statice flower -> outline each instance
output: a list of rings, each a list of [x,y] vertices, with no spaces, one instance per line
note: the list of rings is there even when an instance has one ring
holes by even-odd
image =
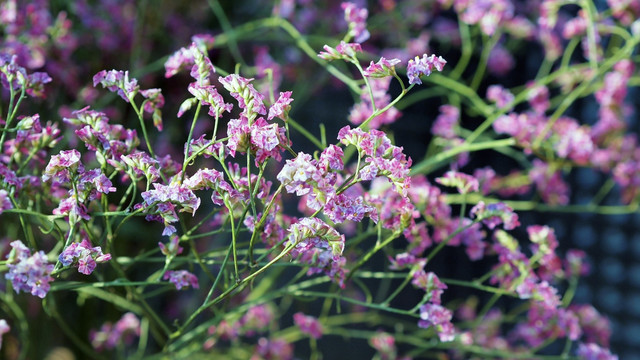
[[[282,339],[268,339],[262,336],[258,341],[253,355],[250,359],[279,360],[289,360],[293,359],[293,345],[289,341]]]
[[[62,151],[57,155],[52,156],[42,176],[42,180],[46,181],[53,177],[62,181],[68,181],[73,173],[77,171],[82,171],[83,167],[80,161],[80,152],[74,149],[70,150]]]
[[[336,60],[340,60],[350,61],[354,60],[357,52],[362,52],[362,46],[358,43],[347,43],[341,40],[340,44],[333,48],[327,45],[323,46],[324,51],[322,51],[317,55],[322,59],[328,61]]]
[[[395,66],[402,61],[396,58],[390,59],[388,60],[382,56],[379,61],[375,64],[372,60],[369,66],[364,70],[363,74],[368,77],[375,78],[383,78],[395,75]]]
[[[515,60],[509,51],[500,45],[498,43],[491,51],[487,60],[487,68],[489,71],[491,73],[498,76],[503,76],[507,74],[514,68],[515,64]]]
[[[179,238],[176,234],[169,235],[170,241],[166,246],[163,242],[158,242],[158,245],[162,254],[168,257],[174,257],[182,253],[184,249],[179,245]]]
[[[418,56],[408,62],[407,69],[407,75],[409,79],[409,84],[423,84],[419,76],[429,76],[434,68],[438,71],[442,72],[444,65],[448,62],[440,56],[436,58],[434,54],[427,56],[427,54],[423,54],[422,59]]]
[[[119,96],[127,102],[137,94],[140,90],[136,79],[130,79],[128,71],[124,71],[110,70],[111,71],[102,70],[94,75],[93,80],[93,85],[94,87],[100,84],[105,88],[112,92],[116,92]]]
[[[115,325],[109,322],[103,324],[99,331],[91,330],[89,334],[89,338],[92,346],[98,351],[115,349],[119,344],[124,344],[128,345],[132,343],[133,339],[140,336],[141,326],[140,321],[133,313],[129,312],[124,314],[121,319],[117,321]]]
[[[181,290],[182,288],[186,288],[190,286],[195,289],[199,288],[198,280],[195,275],[185,270],[181,270],[175,271],[170,270],[164,273],[163,279],[168,280],[174,284],[177,290]]]
[[[451,139],[456,137],[456,127],[458,126],[460,117],[460,112],[458,108],[450,105],[443,105],[439,107],[440,113],[436,119],[431,129],[433,134],[441,137],[447,139]]]
[[[161,109],[164,105],[164,97],[161,93],[161,89],[153,88],[155,89],[151,89],[141,90],[140,93],[145,99],[142,104],[143,111],[147,113],[152,114],[152,119],[154,125],[158,131],[162,131],[163,127],[162,120],[162,114]]]
[[[302,333],[306,334],[315,339],[322,337],[323,329],[318,319],[312,316],[308,316],[301,312],[293,314],[294,324],[299,328]]]
[[[586,343],[588,344],[581,343],[578,347],[576,354],[579,357],[584,360],[618,360],[618,356],[614,355],[607,349],[601,347],[594,343]]]
[[[11,203],[9,195],[7,191],[3,189],[0,189],[0,213],[1,215],[3,211],[12,209],[13,207],[12,203]]]
[[[440,305],[441,303],[441,296],[447,288],[446,284],[440,281],[440,280],[436,274],[432,272],[426,272],[422,269],[414,272],[412,276],[413,276],[412,284],[417,288],[424,290],[428,296],[429,302]]]
[[[487,99],[495,102],[498,108],[504,108],[508,106],[513,102],[515,98],[513,94],[507,89],[506,89],[500,85],[492,85],[487,88],[486,95]]]
[[[243,109],[243,113],[251,123],[258,114],[263,115],[267,115],[267,110],[263,102],[264,97],[257,91],[251,83],[253,78],[248,79],[235,74],[231,74],[225,77],[219,77],[219,81],[224,87],[238,103],[238,106]]]
[[[362,86],[361,101],[353,106],[349,115],[349,121],[354,124],[358,125],[368,120],[374,111],[374,107],[371,101],[371,97],[366,86]],[[376,110],[384,108],[391,103],[391,98],[388,92],[391,78],[375,78],[368,80],[370,85]],[[396,107],[391,107],[368,122],[369,129],[377,129],[386,124],[391,124],[401,117],[401,113]]]
[[[149,221],[160,221],[164,223],[165,227],[163,235],[171,235],[176,231],[175,227],[170,224],[178,221],[177,214],[175,210],[177,205],[181,207],[180,212],[189,212],[194,215],[200,204],[201,200],[186,186],[173,183],[166,185],[154,183],[154,189],[141,193],[144,202],[135,206],[145,208],[149,214],[146,218]],[[177,175],[174,179],[180,178]]]
[[[551,205],[566,205],[569,201],[569,187],[563,179],[560,170],[554,170],[550,168],[548,164],[538,159],[534,159],[532,168],[529,173],[531,180],[535,183],[539,193],[545,202]]]
[[[268,330],[275,318],[275,313],[273,307],[269,304],[262,304],[250,307],[246,314],[243,315],[239,322],[241,332],[248,336],[252,336],[258,333],[263,333]]]
[[[609,346],[609,341],[612,331],[609,319],[599,313],[592,305],[582,304],[578,305],[571,305],[570,308],[577,316],[585,339],[587,343],[596,343],[605,346]]]
[[[344,2],[340,5],[344,11],[345,19],[349,25],[349,35],[353,37],[356,43],[361,43],[367,40],[370,36],[370,34],[366,27],[366,20],[368,16],[368,10],[365,8],[358,8],[356,4],[349,2]]]
[[[395,343],[395,338],[391,334],[381,331],[377,331],[369,340],[369,344],[378,352],[383,360],[397,360],[397,351]]]
[[[503,223],[504,230],[512,230],[520,225],[517,214],[514,213],[512,208],[505,204],[500,202],[486,205],[482,200],[471,209],[471,215],[483,222],[490,230]]]
[[[286,120],[288,116],[288,113],[291,108],[291,103],[293,100],[291,97],[292,91],[287,91],[285,92],[280,92],[279,98],[276,101],[269,109],[268,113],[267,120],[271,120],[275,117],[282,118],[280,119]]]
[[[19,240],[10,243],[12,249],[7,258],[7,264],[9,271],[5,274],[5,278],[11,281],[14,289],[16,293],[25,292],[29,292],[33,295],[41,298],[45,297],[50,288],[50,282],[54,280],[50,275],[54,268],[54,265],[48,263],[47,257],[43,251],[32,254],[30,250]]]
[[[378,218],[376,208],[365,203],[362,196],[350,196],[344,193],[343,193],[327,197],[327,201],[324,208],[324,213],[335,223],[341,223],[348,220],[359,222],[366,216],[371,217],[376,223]]]
[[[90,243],[87,239],[83,239],[81,243],[73,243],[63,250],[59,256],[59,260],[62,265],[77,267],[79,272],[86,275],[90,275],[93,271],[98,263],[102,263],[111,259],[111,254],[103,254],[101,247],[92,247]]]
[[[433,303],[428,303],[420,306],[420,319],[417,325],[422,328],[427,328],[434,327],[439,337],[440,341],[447,342],[454,340],[455,330],[453,325],[451,322],[452,316],[452,312],[443,306]]]
[[[343,268],[346,261],[342,256],[344,245],[345,237],[337,232],[336,230],[321,220],[316,218],[302,218],[296,223],[290,226],[288,230],[289,234],[288,245],[294,247],[290,254],[295,258],[298,258],[300,262],[305,263],[311,266],[307,274],[310,275],[324,271],[326,275],[333,279],[343,288],[346,269]]]
[[[460,194],[466,194],[472,192],[477,192],[479,189],[479,184],[477,179],[470,175],[455,171],[450,170],[442,177],[437,178],[435,181],[444,186],[451,187],[455,187]]]

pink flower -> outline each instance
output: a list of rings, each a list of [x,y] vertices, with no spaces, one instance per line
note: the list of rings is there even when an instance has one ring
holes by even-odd
[[[326,51],[321,51],[317,56],[326,61],[338,60],[340,59],[348,61],[355,58],[356,52],[362,52],[361,44],[357,43],[346,43],[342,40],[339,45],[334,48],[324,45],[323,49]]]
[[[123,71],[111,70],[109,71],[103,70],[94,75],[93,80],[93,86],[96,87],[99,83],[105,88],[112,92],[117,92],[117,94],[127,102],[137,94],[139,90],[139,87],[136,79],[129,79],[129,75],[128,71]]]
[[[618,356],[614,355],[607,349],[601,347],[594,343],[586,343],[588,344],[581,343],[578,347],[576,354],[585,360],[618,360]]]
[[[318,319],[312,316],[308,316],[301,312],[293,314],[294,323],[299,328],[302,333],[306,334],[315,339],[319,339],[322,335],[323,329]]]
[[[77,266],[79,272],[86,275],[90,275],[95,268],[97,263],[105,262],[111,259],[111,255],[102,253],[101,247],[92,247],[90,243],[86,238],[81,243],[73,243],[63,250],[59,257],[59,261],[65,266]]]
[[[427,328],[434,327],[439,337],[441,342],[448,342],[454,340],[455,330],[451,322],[452,316],[452,312],[446,308],[440,305],[432,303],[428,303],[420,306],[420,319],[417,325],[422,328]]]
[[[450,170],[442,177],[437,178],[435,181],[444,186],[457,188],[458,192],[461,194],[466,194],[472,192],[477,192],[479,189],[479,184],[477,179],[470,175],[455,171]]]
[[[366,20],[368,16],[368,10],[365,8],[358,8],[356,4],[349,2],[344,2],[340,5],[344,11],[345,19],[349,25],[349,35],[353,37],[356,43],[361,43],[365,41],[370,37],[370,33],[366,28]]]
[[[429,76],[434,68],[438,71],[442,71],[444,66],[447,62],[440,56],[436,59],[435,55],[427,56],[427,54],[423,54],[422,59],[418,56],[408,62],[407,69],[407,75],[409,79],[409,84],[422,84],[422,81],[420,80],[420,76]]]
[[[284,120],[286,120],[288,113],[291,108],[290,104],[294,99],[291,98],[292,91],[288,91],[286,92],[280,92],[280,96],[277,100],[269,109],[267,120],[271,120],[275,117],[278,117]]]
[[[6,279],[11,281],[13,287],[16,293],[25,292],[29,292],[33,295],[41,298],[45,297],[50,288],[50,282],[54,280],[50,275],[54,268],[54,264],[49,264],[45,253],[40,251],[32,255],[30,251],[19,239],[10,243],[12,249],[7,258],[7,266],[9,270],[5,275]]]
[[[395,66],[402,61],[399,59],[395,58],[388,60],[382,56],[379,61],[375,64],[372,60],[369,66],[363,71],[364,75],[369,77],[376,78],[382,78],[395,75]]]
[[[175,286],[177,290],[181,290],[184,287],[188,287],[190,286],[195,289],[199,288],[198,280],[195,275],[185,270],[174,271],[171,270],[164,273],[163,279],[165,280],[169,279]]]
[[[13,206],[10,200],[9,195],[6,190],[2,189],[0,189],[0,213],[1,215],[3,211],[12,209],[14,207]]]

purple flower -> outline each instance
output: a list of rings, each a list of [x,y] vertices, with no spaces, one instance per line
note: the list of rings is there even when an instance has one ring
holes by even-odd
[[[520,225],[517,214],[514,213],[512,208],[505,204],[500,202],[486,205],[482,200],[471,209],[472,218],[475,217],[483,222],[489,229],[494,229],[497,225],[503,224],[505,230],[512,230]]]
[[[458,125],[460,117],[460,112],[458,108],[450,105],[443,105],[439,107],[440,115],[436,119],[432,127],[432,134],[442,137],[446,139],[451,139],[456,137],[456,128]]]
[[[341,59],[347,61],[349,61],[355,58],[357,52],[362,52],[362,46],[358,43],[347,43],[341,40],[340,44],[333,48],[327,45],[322,48],[326,51],[322,51],[317,55],[322,59],[328,61],[337,60]]]
[[[344,245],[345,237],[337,232],[336,230],[321,220],[316,218],[302,218],[296,223],[290,226],[288,230],[289,233],[288,244],[295,247],[291,252],[292,257],[297,258],[301,262],[312,266],[307,273],[310,275],[324,271],[329,277],[338,282],[341,287],[344,287],[344,280],[346,269],[343,268],[346,261],[342,256]]]
[[[263,333],[267,331],[275,318],[274,310],[270,304],[261,304],[250,307],[246,314],[245,313],[239,321],[241,330],[248,336],[252,336],[258,333]]]
[[[461,194],[466,194],[472,192],[477,192],[479,189],[479,183],[477,179],[470,175],[455,171],[451,170],[442,177],[437,178],[435,181],[444,186],[457,188],[458,192]]]
[[[401,117],[401,112],[396,108],[392,106],[383,113],[378,115],[374,119],[369,119],[374,112],[374,109],[369,92],[366,86],[362,86],[361,101],[355,104],[352,108],[349,115],[349,121],[355,125],[357,125],[369,120],[368,126],[372,129],[377,129],[386,124],[391,124]],[[390,104],[391,98],[388,92],[391,78],[372,78],[369,81],[376,109],[381,109]]]
[[[243,109],[243,113],[251,122],[259,114],[266,115],[267,110],[263,102],[263,97],[254,87],[251,83],[252,78],[247,79],[235,74],[231,74],[225,77],[219,77],[219,81],[224,87],[238,103],[238,106]]]
[[[315,339],[319,339],[322,335],[323,329],[318,319],[312,316],[308,316],[301,312],[293,314],[294,323],[299,328],[302,333],[306,334]]]
[[[25,292],[29,292],[33,295],[41,298],[45,297],[50,288],[50,282],[54,280],[50,275],[54,268],[53,264],[48,263],[47,257],[42,250],[32,255],[30,251],[19,239],[9,244],[13,248],[7,257],[7,264],[9,271],[5,276],[6,279],[10,280],[16,293]]]
[[[268,339],[262,336],[258,341],[254,354],[252,358],[261,359],[266,359],[289,360],[293,359],[293,345],[289,341],[282,339]]]
[[[131,344],[134,338],[140,336],[141,328],[140,320],[132,313],[128,311],[114,326],[111,322],[104,323],[99,331],[91,330],[89,334],[89,338],[92,346],[98,351],[115,349],[119,344]]]
[[[368,16],[368,10],[365,8],[358,8],[356,4],[349,2],[344,2],[340,5],[344,11],[345,19],[349,25],[349,35],[353,37],[356,43],[361,43],[365,41],[370,37],[370,33],[366,28],[366,20]]]
[[[580,357],[584,360],[618,360],[618,356],[614,355],[607,349],[601,347],[594,343],[586,343],[588,344],[581,343],[578,347],[576,355]]]
[[[8,210],[13,208],[9,195],[6,190],[2,189],[0,189],[0,213],[1,215],[3,211]]]
[[[375,64],[372,60],[369,65],[363,72],[365,76],[375,78],[382,78],[392,76],[396,73],[395,70],[395,66],[402,61],[399,59],[395,58],[388,60],[382,56],[379,61]]]
[[[271,120],[275,117],[278,117],[284,120],[286,120],[288,116],[288,113],[291,108],[291,103],[294,99],[291,98],[292,91],[288,91],[286,92],[280,92],[280,95],[276,102],[270,107],[268,113],[267,120]]]
[[[446,308],[440,305],[432,303],[428,303],[420,306],[420,319],[417,325],[422,328],[427,328],[434,327],[439,337],[441,342],[448,342],[454,340],[455,330],[451,322],[452,316],[452,312]]]
[[[423,54],[422,59],[418,56],[408,62],[407,69],[407,75],[409,79],[409,84],[422,84],[422,81],[420,80],[420,76],[429,76],[434,68],[438,71],[442,72],[444,65],[447,63],[440,55],[437,59],[434,54],[427,56],[427,54]]]
[[[412,284],[416,287],[423,290],[428,294],[430,302],[436,304],[441,305],[441,295],[447,288],[446,284],[441,282],[436,274],[432,272],[427,273],[423,270],[413,272],[413,277]]]
[[[287,160],[284,166],[277,176],[277,178],[281,183],[285,185],[285,188],[289,193],[296,192],[296,195],[301,196],[307,194],[311,190],[311,186],[306,183],[313,178],[317,170],[312,161],[311,155],[299,152],[296,158],[292,160]]]
[[[378,218],[376,208],[365,203],[362,196],[352,197],[354,196],[349,196],[345,193],[333,196],[328,196],[326,202],[324,209],[324,213],[335,223],[341,223],[347,220],[358,222],[362,220],[364,216],[370,216],[376,223]]]
[[[83,169],[80,159],[81,156],[78,150],[73,149],[73,150],[62,151],[57,155],[52,156],[42,176],[43,181],[46,181],[53,177],[63,180],[69,179],[71,173],[73,173],[79,169]]]
[[[506,89],[500,85],[492,85],[487,88],[486,95],[487,99],[495,102],[498,108],[505,108],[513,102],[515,98],[513,94],[507,89]]]
[[[158,242],[158,245],[162,253],[163,254],[168,257],[175,257],[183,252],[183,248],[179,244],[179,237],[176,234],[170,235],[170,242],[166,245],[161,242]]]
[[[112,92],[117,92],[118,95],[129,103],[129,99],[134,97],[139,92],[139,87],[136,79],[129,79],[128,71],[123,71],[111,70],[109,71],[103,70],[94,75],[93,80],[93,85],[94,87],[100,84],[105,88]]]
[[[370,345],[380,353],[381,359],[386,360],[394,360],[397,358],[396,355],[397,350],[395,344],[395,339],[392,335],[382,331],[377,331],[376,334],[371,337],[369,341]]]
[[[59,261],[65,266],[71,266],[78,267],[79,272],[86,275],[90,275],[93,271],[98,263],[102,263],[111,259],[111,255],[102,253],[101,247],[92,247],[90,243],[86,238],[82,242],[70,244],[59,256]]]
[[[513,69],[515,65],[515,60],[509,51],[503,47],[498,44],[491,51],[487,60],[487,67],[490,73],[499,76],[503,76]]]
[[[171,271],[171,270],[164,273],[163,279],[165,280],[169,279],[175,286],[177,290],[181,290],[184,287],[188,287],[190,286],[195,289],[199,288],[198,280],[195,275],[185,270]]]

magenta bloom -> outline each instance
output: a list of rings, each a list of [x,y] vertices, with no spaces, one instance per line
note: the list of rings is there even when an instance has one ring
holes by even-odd
[[[614,355],[607,349],[601,347],[594,343],[588,343],[586,344],[580,343],[576,355],[580,357],[585,360],[618,360],[618,356]]]
[[[267,120],[271,120],[275,117],[278,117],[284,120],[286,120],[288,112],[291,108],[291,103],[294,99],[291,98],[292,91],[285,92],[280,92],[280,95],[276,102],[270,107],[268,113]]]
[[[79,243],[73,243],[63,250],[63,251],[59,256],[59,261],[65,266],[71,266],[78,267],[79,272],[86,275],[90,275],[93,271],[98,263],[102,263],[111,259],[111,255],[102,253],[101,247],[92,247],[90,243],[86,238]]]
[[[8,210],[13,208],[13,206],[10,200],[9,195],[6,190],[2,189],[0,189],[0,213],[1,215],[3,211]]]
[[[349,25],[349,35],[351,35],[356,43],[361,43],[365,41],[370,37],[370,33],[366,28],[366,20],[368,16],[368,10],[365,8],[358,8],[356,4],[349,2],[343,2],[341,6],[345,13],[345,19]]]
[[[435,327],[441,342],[452,341],[454,338],[455,330],[451,322],[452,316],[452,312],[446,308],[440,305],[432,303],[428,303],[420,307],[420,319],[418,323],[418,327],[424,328]]]
[[[134,338],[140,336],[141,328],[140,320],[132,313],[128,312],[114,325],[109,322],[103,324],[99,331],[91,330],[89,334],[89,338],[92,346],[98,351],[114,349],[120,344],[131,344]]]
[[[49,283],[54,280],[50,275],[54,268],[53,264],[49,264],[46,256],[44,252],[40,251],[32,255],[30,251],[19,239],[10,243],[12,249],[7,258],[7,265],[10,271],[5,274],[5,278],[11,281],[14,289],[16,293],[25,292],[29,292],[33,295],[43,298],[45,297],[50,288]]]
[[[10,331],[10,327],[5,319],[0,319],[0,350],[2,347],[2,336]]]
[[[418,56],[408,62],[407,69],[407,75],[409,79],[409,84],[422,84],[422,81],[420,80],[420,76],[429,76],[434,68],[438,71],[442,71],[444,66],[447,62],[440,55],[437,59],[434,54],[427,56],[427,54],[423,54],[422,59]]]
[[[177,290],[191,286],[192,288],[197,289],[199,288],[198,280],[195,275],[185,270],[171,271],[171,270],[164,273],[163,279],[168,280],[174,284]]]
[[[298,312],[293,315],[294,322],[296,326],[298,326],[301,332],[308,335],[313,338],[318,339],[322,336],[323,328],[318,319],[312,316],[308,316],[301,312]]]
[[[103,70],[94,75],[93,80],[93,85],[94,87],[100,84],[105,88],[112,92],[117,92],[118,95],[126,101],[129,102],[129,98],[133,97],[139,92],[139,87],[136,79],[129,79],[129,75],[128,71],[123,71],[111,70],[109,71]]]

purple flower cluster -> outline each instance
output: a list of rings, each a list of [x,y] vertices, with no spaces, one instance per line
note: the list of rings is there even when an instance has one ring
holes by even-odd
[[[311,266],[307,274],[311,275],[316,273],[323,272],[342,287],[344,287],[344,280],[346,272],[345,266],[346,260],[342,255],[344,248],[345,237],[337,232],[334,228],[325,223],[321,220],[316,218],[302,218],[288,229],[289,234],[288,245],[294,247],[290,254],[302,263],[307,264]]]
[[[375,106],[371,103],[371,97],[365,85],[360,96],[361,101],[353,106],[349,115],[349,120],[352,124],[357,125],[361,124],[367,120],[373,115],[374,110],[385,108],[391,102],[391,97],[387,92],[392,79],[391,78],[373,78],[368,81],[373,95],[373,99]],[[402,116],[401,112],[392,106],[383,113],[371,119],[368,123],[369,128],[373,129],[377,129],[386,124],[390,124],[394,122]]]
[[[447,62],[440,56],[436,58],[434,54],[428,56],[424,53],[422,57],[417,56],[413,59],[408,61],[407,68],[407,75],[409,79],[409,84],[423,84],[419,76],[429,76],[434,68],[438,71],[442,72],[444,66]]]
[[[33,295],[41,298],[45,297],[50,288],[50,282],[54,280],[50,275],[54,268],[54,264],[49,264],[47,257],[42,250],[32,254],[30,250],[19,240],[15,240],[9,244],[13,248],[7,257],[7,266],[10,270],[5,276],[6,279],[11,281],[13,288],[17,293],[24,292],[29,292]]]
[[[109,350],[113,349],[122,344],[130,344],[134,338],[140,336],[141,326],[140,321],[132,312],[125,313],[115,324],[107,322],[98,330],[91,330],[89,334],[89,338],[92,346],[98,351]]]
[[[92,247],[88,239],[84,239],[79,243],[73,243],[66,247],[59,256],[59,261],[65,266],[72,266],[77,267],[79,272],[86,275],[90,275],[94,270],[97,264],[111,260],[111,255],[102,253],[101,247]]]
[[[177,290],[181,290],[182,288],[186,288],[190,286],[195,289],[199,288],[198,280],[195,275],[185,270],[181,270],[173,271],[171,270],[164,273],[163,279],[168,280],[174,284]]]
[[[321,324],[318,319],[312,316],[308,316],[301,312],[293,314],[294,324],[299,328],[302,333],[306,334],[315,339],[322,338],[323,328]]]

